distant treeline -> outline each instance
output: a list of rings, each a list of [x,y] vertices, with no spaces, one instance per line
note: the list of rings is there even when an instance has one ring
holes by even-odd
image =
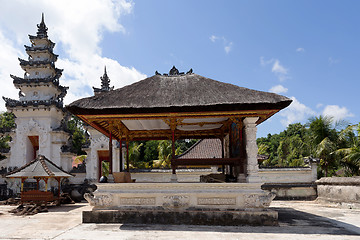
[[[269,166],[301,166],[305,165],[304,158],[316,158],[320,160],[319,177],[336,175],[343,176],[349,176],[360,175],[360,123],[355,125],[346,124],[343,122],[334,122],[331,117],[323,116],[310,118],[306,124],[297,123],[289,125],[286,130],[278,134],[270,134],[266,137],[257,138],[257,142],[259,150],[257,153],[267,155],[268,159],[263,161],[260,165]]]

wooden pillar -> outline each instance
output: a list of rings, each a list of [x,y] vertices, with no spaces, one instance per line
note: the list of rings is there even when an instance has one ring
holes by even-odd
[[[129,172],[129,141],[130,140],[126,139],[126,160],[127,168],[127,172]]]
[[[23,192],[24,188],[24,183],[26,179],[27,178],[21,178],[21,192]]]
[[[112,151],[113,147],[112,146],[112,136],[111,129],[110,127],[109,140],[109,174],[112,174],[112,166],[113,164],[112,165],[113,160]]]
[[[223,135],[220,139],[221,143],[221,156],[224,160],[224,153],[225,155],[224,150],[224,137]],[[222,165],[222,173],[225,174],[225,165]]]
[[[172,174],[176,174],[175,156],[175,132],[176,131],[172,130],[172,157],[171,162]]]
[[[48,184],[48,178],[44,178],[45,184],[45,192],[47,192]]]
[[[123,161],[122,154],[123,156],[122,149],[122,141],[120,138],[119,145],[120,146],[119,153],[120,157],[119,158],[119,165],[120,163],[119,169],[121,173],[123,170]]]
[[[60,181],[61,183],[61,178],[59,177],[55,179],[58,181],[58,197],[60,197],[61,188],[61,184]]]
[[[36,178],[37,186],[37,190],[39,190],[39,183],[40,179],[38,178]]]

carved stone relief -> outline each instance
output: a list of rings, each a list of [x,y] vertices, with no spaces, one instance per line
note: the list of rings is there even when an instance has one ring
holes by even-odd
[[[198,205],[236,205],[236,198],[198,198]]]
[[[155,197],[141,198],[143,197],[136,197],[134,198],[120,198],[120,205],[155,205]]]
[[[163,207],[170,208],[177,208],[188,207],[189,205],[189,196],[181,195],[171,195],[167,196],[164,196],[163,199]]]

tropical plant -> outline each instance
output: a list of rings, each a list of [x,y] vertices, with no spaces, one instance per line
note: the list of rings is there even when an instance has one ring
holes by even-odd
[[[339,136],[340,141],[347,142],[348,146],[344,148],[341,148],[335,151],[336,155],[340,156],[341,160],[340,163],[344,168],[346,177],[347,176],[360,175],[360,123],[356,126],[357,125],[352,125],[347,127],[346,129],[342,130]],[[354,131],[356,127],[357,135],[355,135]]]
[[[161,140],[160,142],[159,140],[158,150],[159,154],[158,156],[158,160],[154,160],[153,163],[153,167],[158,168],[168,168],[171,166],[172,150],[172,145],[171,141],[165,140]],[[181,150],[180,147],[179,147],[175,149],[175,155],[177,155],[181,154]]]
[[[4,112],[0,114],[0,151],[3,152],[8,152],[10,149],[9,143],[11,139],[9,132],[16,127],[15,120],[15,115],[12,113],[6,112]],[[0,156],[0,160],[5,158],[5,156],[1,155]]]
[[[140,150],[143,145],[143,143],[138,144],[140,143],[133,141],[135,142],[131,142],[129,148],[129,162],[131,166],[132,167],[134,168],[139,167],[140,163],[140,157],[141,153]]]
[[[71,150],[72,152],[77,154],[78,155],[83,155],[87,153],[82,150],[83,146],[86,142],[88,138],[87,133],[84,127],[84,123],[78,118],[76,116],[72,116],[67,122],[67,127],[71,134],[70,141],[71,139]]]
[[[101,170],[102,176],[108,177],[109,173],[110,163],[107,161],[102,161],[101,164]]]

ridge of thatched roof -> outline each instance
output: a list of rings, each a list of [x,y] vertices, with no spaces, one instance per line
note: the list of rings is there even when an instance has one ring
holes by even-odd
[[[178,159],[187,158],[222,158],[221,153],[222,155],[221,148],[221,141],[218,139],[201,139],[194,144],[188,149],[183,153],[175,157]]]
[[[172,112],[203,111],[252,110],[275,109],[279,110],[288,106],[292,100],[286,97],[273,93],[259,91],[237,86],[232,84],[221,82],[192,73],[176,75],[167,76],[163,75],[156,75],[124,87],[118,89],[93,96],[77,100],[67,106],[67,109],[74,114],[108,114],[118,110],[122,113],[139,113]]]
[[[73,176],[59,167],[54,163],[42,155],[38,155],[38,157],[30,162],[6,175],[6,177],[11,178],[32,177],[69,177]]]

